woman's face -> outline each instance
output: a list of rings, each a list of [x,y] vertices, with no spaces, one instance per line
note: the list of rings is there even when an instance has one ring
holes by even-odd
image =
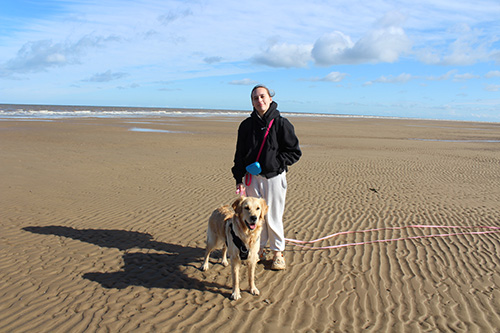
[[[260,87],[256,89],[255,89],[253,93],[252,94],[252,104],[253,106],[261,116],[268,110],[272,101],[272,99],[269,95],[267,89]]]

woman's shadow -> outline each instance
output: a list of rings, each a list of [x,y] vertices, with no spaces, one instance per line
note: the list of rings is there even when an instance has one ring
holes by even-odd
[[[123,253],[124,266],[120,271],[112,272],[91,272],[83,274],[84,278],[100,283],[104,288],[115,288],[122,289],[132,285],[153,288],[196,289],[204,291],[210,291],[218,293],[227,288],[216,283],[200,280],[186,275],[183,271],[185,267],[195,267],[194,262],[199,262],[204,253],[204,249],[159,242],[155,241],[150,234],[140,232],[120,230],[92,229],[78,229],[62,226],[49,226],[37,227],[33,226],[22,228],[26,231],[39,234],[54,235],[65,237],[97,245],[101,247],[114,248],[124,251],[134,248],[150,249],[166,253]]]

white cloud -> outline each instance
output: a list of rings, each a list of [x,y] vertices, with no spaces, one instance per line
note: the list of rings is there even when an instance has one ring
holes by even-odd
[[[450,44],[449,50],[449,54],[443,57],[443,64],[448,65],[470,65],[482,60],[486,60],[488,56],[487,51],[487,41],[481,39],[479,30],[471,29],[467,26],[463,26],[463,31],[459,31],[460,35],[455,41]]]
[[[419,77],[412,76],[411,74],[403,73],[395,77],[391,75],[387,76],[382,76],[378,78],[375,80],[366,82],[364,85],[371,85],[375,83],[393,83],[391,84],[398,83],[405,83],[413,79],[417,79]]]
[[[355,44],[351,37],[339,31],[324,34],[317,39],[313,46],[302,44],[275,43],[262,53],[253,57],[255,62],[273,67],[306,67],[310,60],[314,60],[317,65],[326,66],[345,64],[377,63],[386,62],[391,63],[397,61],[400,56],[408,52],[411,48],[411,42],[403,29],[399,26],[403,20],[402,15],[391,12],[378,21],[374,29],[364,34]]]
[[[375,63],[386,62],[391,63],[397,61],[401,55],[410,50],[411,46],[411,42],[402,28],[396,27],[388,27],[390,28],[379,29],[372,31],[358,41],[348,54],[352,57],[354,63],[365,63],[363,62]]]
[[[458,70],[454,70],[448,71],[448,72],[440,76],[429,76],[425,77],[426,80],[431,81],[442,81],[451,79],[455,82],[481,78],[479,77],[481,76],[470,73],[458,74]],[[493,75],[495,74],[491,72],[487,74]]]
[[[43,40],[25,43],[17,53],[15,57],[7,61],[3,67],[4,76],[20,73],[41,72],[53,67],[62,67],[67,65],[80,63],[82,56],[90,49],[102,47],[108,43],[119,40],[117,36],[111,36],[107,37],[99,36],[86,35],[76,42],[63,42],[55,43],[51,40]]]
[[[107,82],[123,78],[129,75],[127,73],[117,72],[119,73],[114,73],[110,70],[107,71],[103,73],[94,74],[93,76],[88,79],[82,81],[89,82]]]
[[[491,78],[500,77],[500,71],[496,70],[497,71],[492,71],[488,72],[485,76],[485,78]]]
[[[468,24],[463,23],[450,28],[447,34],[451,36],[447,39],[443,38],[443,42],[437,44],[432,48],[424,48],[416,52],[419,59],[425,63],[430,64],[444,65],[448,66],[453,65],[464,66],[495,59],[498,50],[495,50],[494,45],[500,39],[495,35],[488,35],[482,29],[472,28]]]
[[[321,36],[316,42],[312,51],[312,55],[318,65],[328,66],[332,65],[345,64],[375,63],[386,62],[392,63],[398,60],[401,55],[407,52],[411,49],[411,42],[404,31],[400,26],[403,20],[403,16],[394,11],[385,15],[382,19],[377,22],[377,27],[364,35],[354,44],[350,37],[338,31]]]
[[[229,82],[229,84],[234,85],[254,85],[258,84],[258,82],[250,79],[248,78],[244,78],[246,79],[238,80],[234,80]]]
[[[347,50],[352,49],[354,44],[350,38],[341,32],[335,31],[336,32],[329,33],[322,36],[316,41],[312,50],[312,55],[317,64],[327,66],[331,65],[346,62],[342,60]]]
[[[467,80],[480,78],[480,76],[469,73],[464,73],[466,74],[458,74],[454,75],[454,81],[463,81]]]
[[[401,12],[397,10],[393,10],[388,12],[383,16],[383,17],[376,22],[375,21],[375,26],[379,27],[380,28],[385,28],[389,27],[400,26],[404,24],[408,17]]]
[[[180,19],[193,15],[193,12],[189,9],[185,9],[180,11],[175,11],[171,10],[167,13],[159,16],[158,21],[163,25],[168,25],[173,22]]]
[[[488,84],[487,86],[486,84],[484,89],[487,91],[493,92],[497,92],[500,91],[500,85]]]
[[[322,81],[333,82],[339,82],[343,80],[348,74],[344,73],[336,72],[332,72],[330,73],[322,79]]]
[[[74,54],[68,54],[69,47],[60,43],[56,44],[49,40],[41,40],[43,41],[28,42],[19,50],[15,58],[10,59],[5,66],[6,69],[13,72],[21,72],[21,73],[41,71],[51,67],[63,66],[71,62],[77,62],[76,58]]]
[[[130,84],[125,86],[118,86],[117,89],[123,90],[128,89],[132,89],[139,88],[140,86],[139,84],[133,83],[134,84]]]
[[[492,51],[490,58],[491,56],[491,59],[495,61],[498,64],[500,64],[500,51],[494,51],[493,53]]]
[[[427,76],[426,79],[430,81],[441,81],[450,79],[450,78],[459,71],[456,70],[452,70],[440,76]]]
[[[203,59],[205,63],[210,64],[218,63],[224,60],[222,59],[224,58],[215,56],[213,57],[207,57]]]
[[[253,57],[253,61],[257,63],[273,67],[297,68],[306,67],[311,58],[311,51],[312,47],[309,45],[298,45],[283,43],[275,43],[270,46],[264,52]]]
[[[348,75],[347,73],[333,72],[329,73],[329,74],[322,78],[317,78],[303,79],[303,81],[310,81],[317,82],[321,81],[326,82],[340,82]]]

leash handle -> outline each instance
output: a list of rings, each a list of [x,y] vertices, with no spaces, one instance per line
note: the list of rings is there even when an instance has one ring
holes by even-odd
[[[250,186],[250,185],[252,181],[252,175],[248,173],[246,173],[245,176],[245,184],[246,186]]]

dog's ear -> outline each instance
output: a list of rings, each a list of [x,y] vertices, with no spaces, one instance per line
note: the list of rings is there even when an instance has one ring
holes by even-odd
[[[268,212],[268,206],[266,200],[261,198],[260,200],[261,208],[261,219],[264,219]]]
[[[240,196],[233,202],[232,207],[235,212],[239,214],[241,213],[241,208],[240,208],[242,201],[246,198],[241,196]]]

